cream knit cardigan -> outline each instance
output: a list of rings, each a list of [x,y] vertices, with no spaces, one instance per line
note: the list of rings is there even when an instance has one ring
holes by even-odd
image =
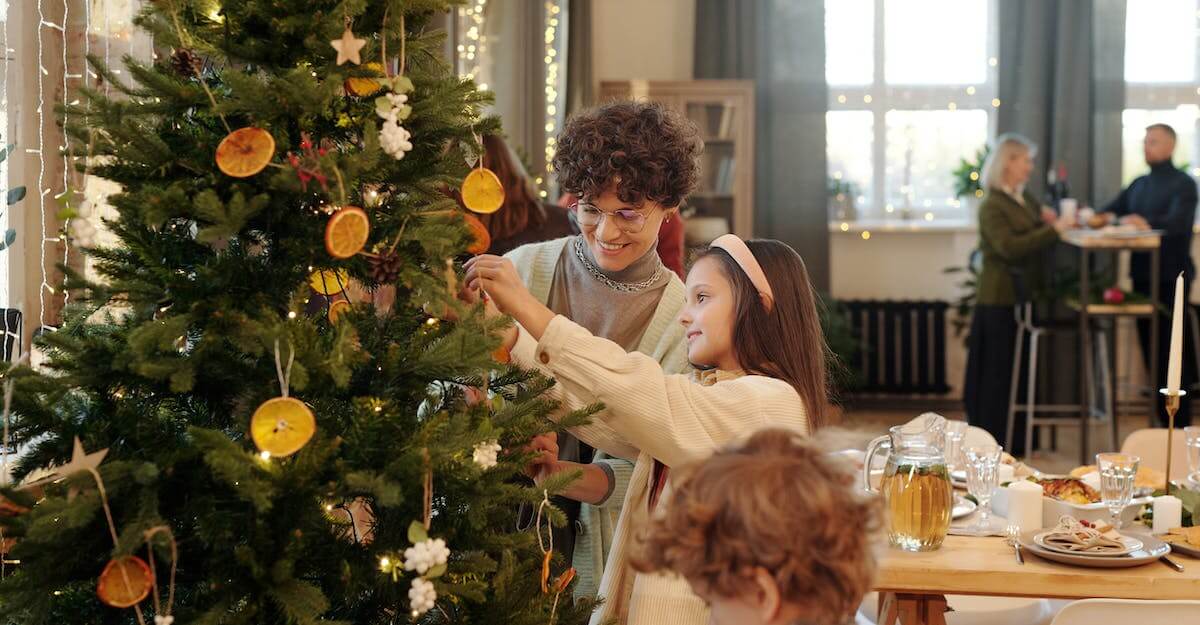
[[[638,574],[627,563],[633,540],[645,527],[649,517],[650,482],[655,458],[670,468],[704,459],[719,447],[742,438],[763,427],[788,427],[807,434],[809,429],[805,408],[798,394],[787,382],[763,376],[709,375],[703,384],[694,376],[665,374],[656,359],[637,352],[627,353],[615,343],[595,336],[564,317],[557,315],[537,342],[523,329],[511,353],[515,364],[536,369],[558,381],[548,394],[564,404],[563,410],[575,410],[600,401],[606,408],[588,425],[571,429],[580,440],[618,457],[637,457],[600,586],[604,603],[592,616],[591,625],[602,625],[613,621],[630,625],[707,625],[708,610],[683,579],[671,576]],[[670,477],[661,501],[669,501]]]
[[[597,505],[581,503],[579,518],[581,527],[576,540],[572,563],[577,572],[574,596],[592,598],[596,596],[619,516],[635,464],[636,455],[626,459],[599,453],[593,462],[606,464],[614,473],[614,489],[606,501]],[[685,302],[685,287],[678,277],[673,274],[662,292],[658,306],[637,347],[637,351],[651,356],[661,364],[666,373],[683,373],[691,370],[686,358],[686,345],[683,329],[676,319]],[[532,294],[543,304],[547,304],[554,277],[565,247],[572,241],[570,237],[522,246],[504,255],[514,263],[518,273]],[[608,288],[596,283],[597,290]],[[613,314],[621,314],[618,309]]]

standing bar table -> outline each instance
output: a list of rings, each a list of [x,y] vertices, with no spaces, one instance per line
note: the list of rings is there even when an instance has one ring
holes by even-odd
[[[1080,354],[1083,370],[1080,379],[1080,408],[1079,423],[1081,431],[1080,464],[1089,465],[1090,427],[1093,414],[1091,401],[1095,376],[1092,370],[1094,363],[1090,330],[1093,317],[1112,319],[1115,337],[1116,320],[1120,318],[1150,318],[1149,380],[1152,387],[1148,411],[1151,428],[1154,423],[1154,392],[1157,381],[1159,316],[1156,311],[1159,294],[1161,231],[1125,232],[1074,230],[1064,234],[1062,241],[1080,250],[1079,299],[1072,305],[1079,312]],[[1150,253],[1152,285],[1149,302],[1140,301],[1117,304],[1091,303],[1090,298],[1089,270],[1091,254],[1095,252],[1117,252]],[[1104,409],[1111,423],[1112,445],[1119,445],[1116,405],[1116,340],[1108,368],[1108,392],[1104,400]],[[1054,420],[1040,419],[1041,424]]]

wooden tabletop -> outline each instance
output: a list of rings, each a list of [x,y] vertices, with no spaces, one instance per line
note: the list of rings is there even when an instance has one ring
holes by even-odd
[[[1045,561],[1023,549],[1025,565],[1017,564],[1012,548],[1001,537],[985,538],[948,536],[940,550],[915,554],[887,547],[881,558],[876,590],[901,593],[979,595],[1062,598],[1195,599],[1200,596],[1200,560],[1174,553],[1170,557],[1186,569],[1180,573],[1157,561],[1143,566],[1120,569],[1105,569],[1078,567]]]
[[[1070,230],[1062,235],[1062,240],[1066,243],[1078,247],[1089,249],[1110,249],[1143,250],[1155,249],[1160,247],[1162,235],[1158,232],[1148,232],[1139,236],[1131,236],[1127,234],[1117,235],[1106,235],[1098,231],[1080,230]]]

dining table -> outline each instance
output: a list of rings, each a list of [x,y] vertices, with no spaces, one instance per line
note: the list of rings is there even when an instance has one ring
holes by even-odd
[[[1181,573],[1160,560],[1129,568],[1097,568],[1073,566],[1044,560],[1023,549],[1023,563],[1018,563],[1013,547],[1002,537],[947,536],[940,549],[924,552],[910,552],[887,547],[881,555],[875,588],[880,594],[877,619],[878,625],[945,625],[945,612],[953,610],[952,602],[947,602],[947,595],[971,595],[1071,599],[1100,598],[1136,599],[1200,599],[1200,560],[1176,553],[1169,558],[1184,567]]]

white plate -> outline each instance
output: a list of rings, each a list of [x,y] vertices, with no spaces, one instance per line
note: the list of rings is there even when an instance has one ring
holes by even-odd
[[[1071,565],[1087,567],[1106,568],[1118,568],[1142,566],[1153,563],[1171,551],[1170,546],[1151,536],[1144,536],[1144,548],[1122,557],[1097,557],[1086,555],[1061,553],[1048,550],[1039,546],[1031,540],[1034,534],[1039,530],[1022,533],[1020,540],[1021,546],[1040,558]]]
[[[958,519],[969,515],[976,510],[977,504],[966,498],[956,494],[953,501],[952,515],[952,519]]]
[[[1051,531],[1047,531],[1036,534],[1033,538],[1034,543],[1038,546],[1049,551],[1071,555],[1089,557],[1101,557],[1105,558],[1126,556],[1134,552],[1142,549],[1144,545],[1141,540],[1124,535],[1120,536],[1120,540],[1125,546],[1125,550],[1119,552],[1089,553],[1068,550],[1046,542],[1045,537],[1051,534]]]

